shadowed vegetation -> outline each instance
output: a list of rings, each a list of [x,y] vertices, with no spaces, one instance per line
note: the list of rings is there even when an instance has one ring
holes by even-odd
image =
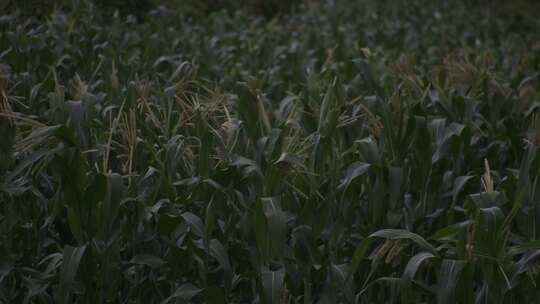
[[[0,17],[0,303],[512,303],[535,303],[540,296],[540,152],[540,23],[525,10],[503,11],[494,6],[470,1],[305,1],[289,9],[276,0],[269,15],[231,8],[196,7],[165,1],[151,5],[141,13],[103,8],[101,4],[82,0],[63,3],[37,15],[13,8]]]

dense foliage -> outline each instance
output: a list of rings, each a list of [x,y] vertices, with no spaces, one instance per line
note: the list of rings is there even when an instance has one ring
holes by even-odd
[[[245,13],[270,18],[282,14],[294,11],[302,1],[300,0],[199,0],[195,1],[177,0],[92,0],[91,2],[101,10],[105,10],[111,12],[117,12],[123,15],[133,15],[140,21],[145,20],[147,16],[148,11],[163,5],[181,10],[183,14],[187,14],[203,16],[212,12],[222,10],[233,12],[240,9]],[[38,18],[47,16],[56,10],[71,10],[80,6],[80,1],[86,0],[2,0],[0,3],[0,10],[12,14],[30,15]],[[307,1],[320,1],[318,0],[304,0]]]
[[[346,0],[308,1],[289,15],[282,14],[270,20],[255,14],[218,10],[200,19],[180,6],[157,5],[140,23],[130,15],[108,13],[89,2],[81,0],[38,19],[16,11],[0,17],[0,303],[530,303],[540,298],[540,79],[540,25],[528,8],[510,12],[469,1],[350,1]]]

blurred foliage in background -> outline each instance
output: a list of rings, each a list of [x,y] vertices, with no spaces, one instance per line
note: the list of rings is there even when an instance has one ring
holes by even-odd
[[[504,1],[361,0],[273,1],[11,1],[5,2],[0,19],[0,303],[264,303],[536,303],[540,297],[540,20],[532,17],[538,5],[533,1],[515,0],[511,10]]]
[[[238,10],[244,10],[246,13],[263,16],[269,18],[279,14],[287,13],[298,6],[301,0],[199,0],[195,1],[183,0],[93,0],[92,2],[103,11],[113,12],[117,10],[124,15],[131,14],[143,19],[150,10],[162,5],[201,16],[217,11],[224,10],[231,12]],[[56,9],[64,9],[79,5],[80,0],[3,0],[0,7],[3,11],[8,13],[18,11],[24,15],[43,16],[49,15]]]
[[[187,0],[92,0],[92,2],[104,12],[113,13],[117,11],[124,15],[132,14],[143,20],[147,16],[149,11],[161,6],[180,11],[193,14],[199,17],[208,15],[210,13],[223,10],[230,12],[241,10],[245,13],[270,18],[277,15],[290,13],[297,9],[302,4],[312,4],[321,0],[199,0],[195,1]],[[511,2],[499,0],[461,0],[468,6],[477,9],[486,9],[495,10],[501,16],[520,18],[536,18],[540,12],[540,2],[533,0],[516,0]],[[5,0],[0,3],[0,9],[7,13],[12,13],[17,11],[26,16],[47,16],[57,9],[66,9],[78,6],[81,0]],[[389,5],[389,0],[381,0],[382,5]],[[365,2],[365,0],[360,0],[356,2]],[[352,2],[351,6],[356,5]]]

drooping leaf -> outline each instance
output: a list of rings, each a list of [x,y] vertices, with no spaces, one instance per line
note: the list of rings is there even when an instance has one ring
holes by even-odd
[[[369,170],[370,164],[360,162],[356,162],[352,164],[347,168],[347,169],[344,177],[342,178],[338,187],[338,190],[346,190],[350,183],[356,178],[364,174]]]
[[[431,235],[430,239],[437,240],[454,240],[454,236],[460,232],[466,229],[469,225],[473,223],[473,221],[469,220],[447,226],[438,230],[432,235]]]
[[[233,273],[228,254],[225,248],[218,239],[211,239],[210,242],[210,254],[217,260],[224,271],[226,280],[225,283],[227,290],[230,289],[233,276]]]
[[[165,304],[173,302],[173,304],[176,299],[181,299],[187,301],[191,300],[192,299],[200,293],[201,293],[202,289],[199,288],[194,285],[189,283],[185,283],[176,289],[176,291],[163,301],[162,300],[161,304]]]
[[[387,239],[407,239],[412,241],[418,245],[423,249],[428,251],[438,257],[438,253],[437,249],[430,244],[422,237],[414,233],[405,230],[395,229],[384,229],[376,232],[370,235],[370,237],[379,237]]]
[[[191,231],[197,236],[201,238],[205,238],[205,230],[204,225],[201,219],[196,215],[190,212],[186,212],[182,214],[182,216],[186,222],[190,225]]]
[[[402,274],[401,279],[401,285],[400,287],[402,291],[401,293],[405,303],[407,300],[411,301],[413,297],[413,292],[411,289],[411,284],[423,263],[430,259],[435,258],[435,255],[429,252],[420,252],[412,257],[407,264]]]

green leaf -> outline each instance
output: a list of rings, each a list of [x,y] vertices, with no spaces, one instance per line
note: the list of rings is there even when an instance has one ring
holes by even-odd
[[[296,261],[299,265],[308,269],[314,264],[318,264],[320,260],[320,253],[313,235],[313,230],[310,226],[302,225],[293,229],[291,233],[292,240],[294,245]]]
[[[162,300],[161,304],[165,304],[170,303],[177,299],[181,299],[187,301],[191,300],[193,298],[199,294],[202,290],[203,289],[198,288],[194,285],[190,283],[185,283],[180,286],[173,294],[163,301]]]
[[[454,185],[452,193],[452,204],[456,204],[460,193],[461,193],[467,182],[471,180],[474,176],[458,176],[454,182]]]
[[[233,276],[232,268],[230,262],[229,257],[225,248],[218,239],[212,239],[210,242],[210,252],[211,256],[217,260],[224,271],[226,280],[225,283],[227,291],[230,289]]]
[[[459,276],[465,265],[465,261],[456,260],[452,260],[444,259],[441,264],[438,276],[438,282],[436,295],[438,304],[449,304],[456,303],[455,292],[456,294],[456,287],[458,283]]]
[[[0,285],[4,279],[15,269],[14,263],[13,262],[4,260],[5,261],[0,261]]]
[[[107,191],[107,180],[105,176],[101,174],[99,174],[94,177],[94,179],[88,188],[86,189],[85,194],[86,203],[95,206],[99,203],[103,201],[106,195]]]
[[[75,133],[72,128],[67,127],[67,126],[62,125],[57,128],[54,129],[54,135],[61,140],[70,146],[75,147],[79,146],[78,145],[78,141],[77,141]]]
[[[504,235],[502,229],[501,230],[504,220],[504,216],[500,208],[496,207],[489,208],[479,208],[476,220],[477,222],[475,239],[477,239],[475,249],[481,254],[493,257],[498,258],[500,253],[505,254],[504,244],[502,242],[504,239]]]
[[[71,297],[75,284],[75,280],[79,266],[81,260],[84,254],[86,249],[86,245],[78,247],[65,246],[63,251],[62,264],[60,272],[60,277],[58,299],[57,299],[59,303],[71,303]]]
[[[296,155],[289,153],[285,152],[280,155],[280,157],[275,162],[275,164],[286,164],[292,167],[300,168],[304,170],[308,170],[307,169],[303,162],[301,158]]]
[[[75,238],[79,243],[83,243],[84,235],[83,225],[81,217],[80,217],[78,212],[73,207],[69,206],[66,207],[67,216],[67,220],[71,232]]]
[[[118,174],[108,174],[106,177],[107,179],[106,196],[103,204],[100,209],[101,210],[100,215],[99,221],[100,229],[100,234],[99,236],[103,239],[108,239],[112,236],[113,227],[116,221],[121,203],[121,202],[125,195],[126,189],[123,183],[122,176]]]
[[[201,238],[204,238],[206,234],[204,226],[202,220],[196,215],[190,212],[186,212],[182,214],[182,216],[187,223],[188,223],[190,227],[192,232],[197,236]]]
[[[473,223],[473,221],[469,220],[450,225],[440,229],[437,231],[432,235],[431,235],[430,239],[442,241],[443,240],[451,241],[456,239],[453,237],[460,232],[466,229],[469,225]]]
[[[509,248],[508,253],[509,256],[512,256],[525,253],[526,252],[538,249],[540,249],[540,240],[535,240],[529,242],[513,246]]]
[[[401,190],[403,182],[403,168],[395,167],[389,167],[389,191],[390,196],[389,198],[392,205],[392,207],[396,205],[399,198],[401,194]]]
[[[205,230],[206,236],[205,234],[205,239],[208,240],[210,239],[216,223],[216,212],[215,208],[214,200],[212,199],[206,208],[205,221]]]
[[[423,263],[429,259],[435,258],[435,255],[429,252],[422,252],[415,255],[409,260],[401,277],[401,286],[402,294],[404,298],[404,302],[407,302],[407,298],[410,302],[412,298],[411,283],[414,279],[414,278],[420,267]]]
[[[370,164],[365,163],[361,162],[356,162],[352,164],[347,168],[345,175],[341,180],[339,186],[336,188],[339,190],[346,190],[350,183],[356,178],[366,173],[370,167]]]
[[[379,166],[381,165],[382,161],[380,152],[376,142],[370,138],[366,138],[359,140],[355,141],[355,144],[358,148],[361,157],[364,162],[372,165]]]
[[[506,202],[504,198],[501,194],[501,193],[497,191],[492,191],[494,192],[485,192],[473,194],[470,195],[470,197],[474,203],[475,203],[478,208],[488,208],[497,206],[501,206]]]
[[[348,268],[346,277],[348,281],[356,272],[362,260],[366,258],[369,249],[372,242],[370,238],[364,238],[360,244],[357,247],[354,253],[351,261]]]
[[[285,274],[283,271],[263,271],[261,275],[262,276],[263,296],[265,304],[281,304],[282,291]]]
[[[407,264],[404,271],[402,275],[402,280],[404,280],[408,282],[411,282],[414,278],[418,270],[423,262],[429,259],[433,258],[437,257],[436,256],[429,252],[421,252],[412,257]]]
[[[161,259],[153,255],[147,254],[140,254],[135,256],[131,259],[130,263],[141,265],[145,265],[150,267],[153,268],[158,268],[162,266],[165,262]]]
[[[264,211],[263,204],[262,200],[258,200],[255,207],[254,221],[255,235],[258,249],[260,257],[262,261],[261,262],[265,263],[269,257],[270,253],[270,241],[269,230],[267,220]]]
[[[205,289],[202,294],[203,294],[205,301],[205,303],[220,304],[228,304],[227,299],[224,291],[222,287],[214,286],[210,286],[206,288]]]
[[[287,230],[287,216],[283,211],[280,204],[279,200],[276,198],[270,197],[272,198],[261,198],[261,202],[268,227],[268,229],[270,240],[270,250],[273,255],[281,255],[283,251],[282,249],[285,243],[286,236]]]
[[[405,230],[395,229],[384,229],[376,232],[370,235],[370,237],[379,237],[387,239],[407,239],[412,241],[418,245],[423,249],[428,251],[438,257],[438,253],[437,249],[430,244],[422,237],[414,233]]]
[[[329,114],[333,109],[331,102],[335,102],[335,96],[334,91],[336,84],[336,79],[330,84],[328,86],[326,92],[323,98],[319,112],[319,116],[318,127],[317,132],[320,133],[328,127]]]

